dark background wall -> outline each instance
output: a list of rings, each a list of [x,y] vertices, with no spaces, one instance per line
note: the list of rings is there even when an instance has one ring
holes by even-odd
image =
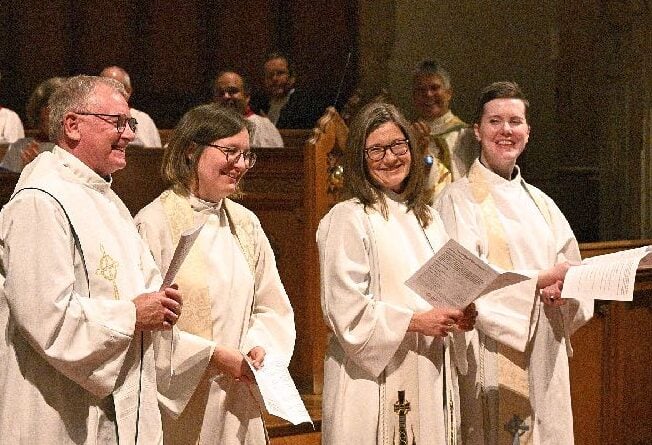
[[[160,128],[171,128],[186,109],[209,99],[211,82],[217,72],[224,69],[232,69],[242,73],[254,86],[262,83],[262,67],[266,54],[276,50],[288,54],[295,64],[299,84],[334,95],[342,76],[348,52],[355,47],[357,27],[356,3],[344,0],[322,1],[201,0],[187,1],[118,0],[114,1],[32,0],[17,2],[2,0],[0,8],[0,25],[3,37],[0,41],[0,103],[24,115],[24,104],[33,88],[41,81],[51,76],[99,73],[104,66],[115,64],[124,67],[130,74],[134,85],[133,106],[149,113]],[[343,97],[347,97],[356,81],[356,70],[351,69],[345,79]]]
[[[454,91],[453,110],[464,119],[470,119],[478,91],[494,79],[519,81],[530,98],[532,131],[529,146],[519,162],[526,179],[550,194],[564,212],[580,241],[652,237],[652,3],[648,0],[493,1],[461,0],[338,0],[303,1],[273,0],[115,1],[29,0],[21,2],[0,1],[0,73],[0,104],[17,110],[22,116],[28,94],[41,80],[55,75],[96,74],[106,65],[119,64],[130,72],[134,86],[133,106],[149,113],[160,128],[171,128],[186,110],[209,99],[211,79],[223,68],[241,72],[253,86],[262,84],[262,65],[266,54],[279,49],[294,59],[299,84],[334,98],[343,75],[344,79],[339,105],[359,86],[365,98],[383,91],[408,113],[412,115],[410,81],[415,64],[424,57],[435,57],[444,63],[452,74]],[[350,51],[352,55],[349,70],[343,70]]]

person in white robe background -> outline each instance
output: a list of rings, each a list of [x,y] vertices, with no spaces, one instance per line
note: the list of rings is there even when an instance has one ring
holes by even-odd
[[[250,94],[249,87],[244,78],[237,73],[232,71],[222,71],[216,76],[213,87],[213,100],[223,105],[232,107],[242,114],[252,124],[250,133],[251,147],[283,147],[284,143],[279,131],[271,121],[266,117],[254,113],[249,105],[250,99]]]
[[[20,139],[25,137],[23,124],[18,114],[14,111],[0,105],[0,143],[12,143]],[[2,76],[0,72],[0,81]]]
[[[569,445],[574,443],[568,369],[568,358],[572,353],[569,336],[592,316],[592,304],[580,304],[574,300],[560,300],[560,287],[570,263],[581,261],[578,244],[568,223],[559,209],[547,195],[524,181],[516,164],[528,141],[530,129],[527,121],[528,103],[519,86],[512,82],[496,82],[483,89],[477,110],[474,131],[481,146],[480,156],[472,165],[467,176],[449,185],[436,204],[450,236],[499,270],[515,270],[527,274],[531,279],[489,294],[476,301],[478,316],[475,330],[469,333],[468,365],[469,373],[459,378],[462,415],[462,434],[465,445],[514,443],[542,445]]]
[[[165,152],[162,168],[163,176],[172,185],[135,217],[142,236],[149,245],[155,260],[164,273],[167,269],[180,234],[199,223],[205,223],[176,278],[179,288],[184,294],[184,313],[178,323],[178,328],[210,341],[228,345],[245,353],[256,368],[263,366],[266,354],[275,354],[288,365],[293,351],[295,336],[293,312],[278,273],[273,252],[257,217],[249,210],[227,198],[238,190],[239,182],[256,161],[256,156],[250,149],[249,122],[234,109],[215,104],[197,106],[185,114],[175,128]],[[245,382],[226,376],[215,379],[205,379],[195,392],[189,405],[178,418],[163,411],[164,440],[167,445],[182,444],[265,444],[267,439],[259,405],[251,387]]]
[[[57,88],[65,82],[66,78],[62,77],[53,77],[42,82],[35,88],[27,102],[26,108],[26,112],[29,124],[33,128],[38,129],[38,133],[33,137],[22,138],[9,145],[8,149],[0,164],[0,167],[13,172],[18,173],[39,154],[45,151],[51,151],[55,144],[49,140],[49,109],[48,102],[50,97]]]
[[[162,145],[159,132],[154,121],[146,112],[138,110],[134,108],[130,108],[131,116],[137,120],[139,129],[135,139],[129,145],[149,147],[161,147]],[[101,71],[100,76],[115,79],[123,85],[128,95],[127,102],[131,98],[133,91],[131,80],[129,75],[123,68],[116,66],[110,66],[105,68]]]
[[[446,185],[465,176],[473,160],[478,156],[479,148],[470,125],[464,122],[451,111],[451,103],[454,93],[450,75],[446,69],[437,61],[427,59],[420,62],[413,74],[412,81],[412,99],[417,115],[417,120],[412,124],[419,144],[424,144],[433,160],[433,164],[429,167],[428,178],[428,186],[433,194],[433,201],[441,192]]]
[[[322,417],[322,439],[324,444],[381,444],[408,443],[440,445],[457,443],[457,395],[449,332],[472,328],[475,309],[433,308],[403,283],[449,239],[438,216],[427,204],[429,195],[425,187],[425,172],[421,163],[425,148],[413,144],[410,125],[394,106],[383,103],[373,103],[361,109],[351,125],[344,158],[345,186],[349,199],[338,204],[321,220],[317,233],[321,275],[321,299],[324,318],[331,332],[325,360]]]
[[[0,307],[0,442],[10,444],[161,444],[163,438],[158,403],[153,331],[170,330],[179,318],[182,300],[176,286],[160,290],[161,280],[159,272],[126,207],[111,189],[111,174],[125,166],[125,148],[134,137],[136,122],[130,117],[124,88],[114,80],[88,76],[75,76],[59,87],[50,99],[50,139],[58,142],[52,152],[43,152],[22,171],[13,197],[0,213],[0,270],[4,278]],[[189,401],[191,389],[205,373],[213,376],[225,370],[240,378],[246,365],[240,352],[197,342],[183,342],[178,338],[180,354],[174,357],[180,369],[159,366],[168,373],[184,377],[185,387],[158,386],[180,407]]]

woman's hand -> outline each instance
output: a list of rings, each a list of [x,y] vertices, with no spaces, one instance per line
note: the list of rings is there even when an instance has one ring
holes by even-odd
[[[566,274],[571,266],[576,265],[567,261],[559,263],[548,269],[540,272],[538,278],[537,283],[537,288],[542,289],[555,284],[559,281],[563,283]]]
[[[561,292],[563,285],[563,281],[557,281],[556,283],[546,287],[540,290],[540,297],[544,304],[554,307],[559,307],[565,305],[566,301],[561,299]]]
[[[217,346],[211,358],[211,365],[217,372],[217,374],[222,373],[228,374],[237,380],[246,383],[253,383],[255,379],[251,370],[243,354],[236,349],[223,346]]]
[[[266,353],[263,347],[257,346],[248,351],[247,355],[251,361],[252,366],[257,370],[263,367],[263,363]]]
[[[463,311],[463,316],[458,321],[456,325],[457,329],[461,331],[468,331],[472,330],[475,324],[478,313],[474,303],[470,303]]]
[[[459,320],[463,318],[463,312],[456,309],[450,309],[434,308],[424,312],[414,313],[408,327],[408,332],[418,332],[424,335],[439,337],[446,337],[450,331],[454,329]]]

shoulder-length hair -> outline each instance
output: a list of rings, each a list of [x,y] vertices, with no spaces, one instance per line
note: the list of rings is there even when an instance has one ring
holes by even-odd
[[[411,163],[404,190],[402,194],[409,209],[413,211],[422,227],[426,227],[430,222],[432,217],[428,205],[429,197],[426,185],[425,167],[422,161],[425,154],[425,148],[419,148],[409,123],[394,105],[382,102],[375,102],[367,105],[358,112],[351,124],[345,153],[343,159],[345,196],[356,198],[367,208],[378,203],[382,214],[386,219],[388,215],[386,199],[383,192],[370,176],[365,158],[366,141],[370,133],[377,129],[382,125],[389,122],[395,123],[400,129],[408,140],[409,149],[411,156]]]
[[[251,131],[251,124],[241,115],[234,110],[214,103],[197,106],[185,113],[175,128],[164,152],[161,168],[161,174],[164,180],[178,193],[184,196],[188,196],[197,177],[198,162],[207,145],[217,140],[234,136],[244,129]]]

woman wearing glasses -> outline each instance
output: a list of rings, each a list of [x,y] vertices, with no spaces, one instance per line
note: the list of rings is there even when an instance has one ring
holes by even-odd
[[[574,443],[569,381],[568,357],[572,352],[569,335],[591,317],[594,305],[561,299],[558,286],[565,276],[570,261],[580,261],[578,244],[568,223],[556,204],[541,191],[525,182],[516,163],[528,142],[530,130],[527,119],[529,104],[519,86],[512,82],[495,82],[482,90],[473,130],[481,146],[481,156],[472,164],[467,176],[451,184],[439,198],[438,205],[444,223],[451,236],[496,268],[527,271],[532,278],[486,295],[476,301],[479,316],[476,330],[468,334],[469,373],[459,379],[462,402],[462,427],[464,444],[502,444],[509,443],[570,445]]]
[[[350,199],[336,205],[321,221],[317,234],[321,268],[322,306],[325,320],[332,333],[325,360],[324,376],[322,436],[324,444],[378,444],[409,443],[438,445],[456,443],[457,399],[449,333],[473,327],[475,309],[471,306],[465,311],[450,308],[434,309],[404,284],[448,239],[438,215],[427,205],[429,197],[424,185],[426,180],[422,162],[424,151],[411,142],[410,125],[393,105],[373,102],[361,110],[351,124],[344,161],[345,187]]]
[[[255,154],[250,151],[249,123],[235,111],[215,104],[197,106],[185,114],[175,129],[164,154],[162,173],[171,186],[136,216],[136,222],[163,274],[165,275],[181,233],[200,224],[204,225],[175,279],[184,297],[183,314],[177,325],[183,332],[196,335],[199,341],[208,341],[239,349],[257,368],[263,366],[266,354],[275,354],[287,367],[293,350],[295,336],[293,312],[279,276],[270,245],[255,214],[227,198],[238,190],[238,183],[256,161]],[[265,444],[266,436],[258,405],[246,381],[237,381],[226,374],[201,383],[179,418],[174,419],[163,410],[164,440],[166,444]]]

